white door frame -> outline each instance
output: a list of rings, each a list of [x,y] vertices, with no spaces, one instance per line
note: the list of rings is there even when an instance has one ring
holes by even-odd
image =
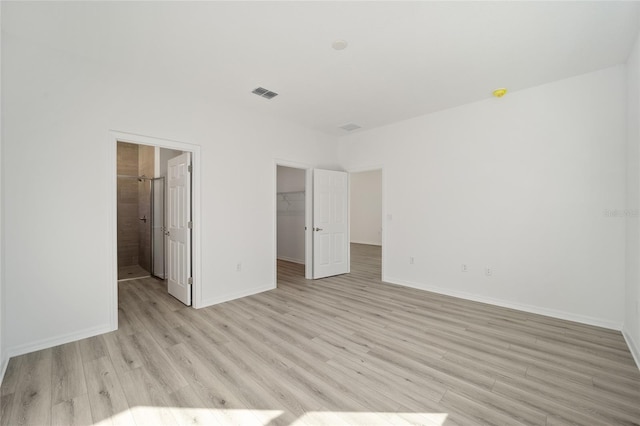
[[[201,199],[200,146],[193,144],[117,131],[108,131],[108,160],[109,191],[108,204],[110,215],[110,250],[111,254],[110,267],[111,281],[113,285],[110,294],[110,325],[112,330],[116,330],[118,326],[118,316],[117,243],[117,142],[125,142],[134,144],[151,146],[191,152],[193,169],[192,176],[192,215],[193,219],[192,242],[192,255],[193,291],[192,301],[194,309],[202,307],[201,263]]]
[[[312,227],[313,208],[312,199],[312,175],[313,169],[311,165],[286,160],[276,159],[274,161],[273,190],[273,197],[274,202],[273,209],[274,216],[273,239],[274,267],[274,287],[277,287],[277,172],[278,166],[281,166],[305,170],[305,263],[305,279],[312,279],[313,269],[313,251],[312,247],[313,242],[311,237]]]
[[[381,174],[381,188],[382,210],[381,214],[382,216],[381,221],[382,225],[381,238],[381,280],[386,282],[385,271],[386,247],[386,232],[390,221],[387,216],[385,186],[385,171],[383,165],[374,165],[370,166],[366,166],[353,168],[347,170],[348,174],[380,170]],[[351,215],[350,196],[349,199],[349,225],[351,225]],[[349,192],[351,195],[351,178],[349,181]],[[351,226],[349,226],[349,243],[350,241],[350,234]]]

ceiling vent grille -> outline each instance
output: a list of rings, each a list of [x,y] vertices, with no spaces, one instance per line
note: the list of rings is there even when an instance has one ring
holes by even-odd
[[[339,127],[342,129],[347,131],[351,131],[362,128],[361,126],[354,123],[348,123],[341,126]]]
[[[252,93],[264,98],[269,99],[271,99],[278,95],[277,93],[261,87],[258,87],[252,91]]]

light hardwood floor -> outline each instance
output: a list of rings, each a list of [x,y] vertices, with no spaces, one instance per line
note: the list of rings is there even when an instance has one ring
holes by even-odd
[[[166,294],[163,284],[151,278],[120,283],[119,331],[17,357],[11,360],[1,388],[2,425],[133,424],[137,425],[210,424],[303,424],[548,425],[572,424],[587,425],[640,424],[640,374],[620,333],[598,328],[382,283],[380,279],[380,250],[376,246],[352,245],[352,274],[312,282],[303,279],[303,266],[282,261],[278,266],[278,289],[200,310],[188,309]]]

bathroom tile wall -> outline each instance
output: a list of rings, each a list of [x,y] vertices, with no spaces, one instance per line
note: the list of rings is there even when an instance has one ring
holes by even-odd
[[[118,199],[117,222],[118,262],[118,267],[137,265],[139,256],[138,213],[138,187],[139,183],[137,179],[133,179],[117,178],[117,195]],[[120,176],[138,176],[138,146],[134,144],[124,143],[117,143],[117,174]]]

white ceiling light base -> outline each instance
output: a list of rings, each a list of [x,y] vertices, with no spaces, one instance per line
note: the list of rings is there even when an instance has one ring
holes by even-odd
[[[332,43],[332,45],[333,49],[338,50],[344,50],[348,46],[348,42],[344,40],[337,40]]]

